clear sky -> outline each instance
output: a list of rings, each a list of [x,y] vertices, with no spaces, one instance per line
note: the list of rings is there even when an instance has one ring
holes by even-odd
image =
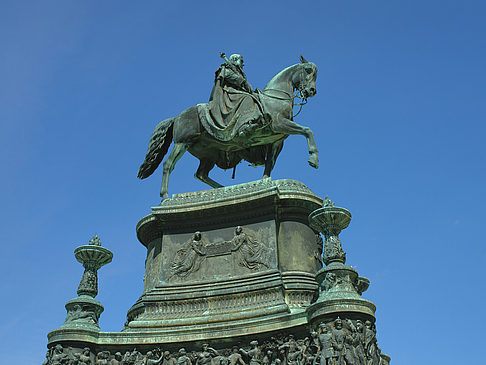
[[[1,252],[0,351],[3,363],[38,364],[44,360],[48,332],[59,327],[65,319],[64,303],[75,296],[83,267],[74,258],[73,251],[97,232],[105,246],[114,252],[113,262],[99,270],[99,297],[106,310],[101,317],[101,330],[120,331],[127,312],[142,292],[145,249],[136,239],[135,224],[159,202],[161,170],[143,182],[135,178],[155,123],[208,99],[216,69],[220,63],[219,52],[244,54],[249,83],[261,89],[279,70],[298,62],[300,53],[318,66],[317,92],[295,121],[313,129],[321,156],[318,171],[308,166],[305,138],[298,136],[288,137],[272,177],[299,179],[320,196],[327,196],[353,213],[353,221],[341,235],[349,263],[372,282],[364,297],[375,302],[379,345],[395,365],[479,363],[483,360],[485,284],[483,268],[486,257],[483,227],[485,196],[486,38],[485,5],[483,1],[237,1],[141,1],[3,1],[0,5],[0,80]],[[207,187],[193,178],[198,161],[187,153],[177,165],[169,187],[171,193],[203,190]],[[260,179],[264,169],[240,164],[234,181],[230,171],[213,170],[212,176],[226,185]]]

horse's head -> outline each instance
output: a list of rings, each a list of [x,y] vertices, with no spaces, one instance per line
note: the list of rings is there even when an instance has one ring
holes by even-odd
[[[294,88],[298,90],[303,98],[313,97],[317,93],[315,83],[317,75],[317,66],[313,63],[307,61],[301,54],[300,59],[302,64],[295,65],[298,67],[298,71],[293,74],[292,81]]]

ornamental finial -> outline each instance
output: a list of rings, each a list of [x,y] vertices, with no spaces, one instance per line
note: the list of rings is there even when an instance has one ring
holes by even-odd
[[[89,244],[92,245],[101,246],[101,241],[97,234],[96,234],[89,240]]]

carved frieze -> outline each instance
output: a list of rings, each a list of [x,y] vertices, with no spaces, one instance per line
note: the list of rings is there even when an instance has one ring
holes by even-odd
[[[390,358],[386,355],[381,353],[376,336],[376,327],[371,321],[364,318],[358,319],[334,317],[318,324],[317,328],[310,330],[307,336],[297,337],[288,333],[281,333],[268,338],[250,341],[246,346],[237,345],[227,346],[225,341],[210,343],[203,343],[201,347],[190,350],[183,348],[175,348],[171,344],[171,351],[162,349],[163,344],[150,350],[140,351],[136,348],[122,351],[115,349],[102,349],[95,352],[89,348],[75,349],[58,344],[50,349],[47,354],[47,358],[43,365],[80,364],[140,365],[144,364],[179,365],[319,365],[389,365]]]
[[[268,260],[268,249],[267,245],[259,241],[255,237],[240,226],[235,229],[234,237],[228,241],[218,241],[210,242],[199,232],[194,233],[192,239],[183,244],[181,248],[177,250],[170,264],[170,274],[168,280],[169,282],[178,281],[183,281],[202,268],[206,264],[206,259],[218,256],[234,256],[235,259],[239,266],[246,268],[250,272],[256,272],[269,267]]]

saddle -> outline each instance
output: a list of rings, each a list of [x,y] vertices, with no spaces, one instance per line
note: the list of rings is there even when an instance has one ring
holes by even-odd
[[[250,134],[257,128],[262,126],[267,121],[269,121],[269,115],[266,111],[258,88],[254,94],[252,94],[234,89],[228,89],[224,101],[212,100],[208,103],[197,104],[197,109],[200,121],[206,132],[216,139],[224,142],[229,141],[238,136]]]

